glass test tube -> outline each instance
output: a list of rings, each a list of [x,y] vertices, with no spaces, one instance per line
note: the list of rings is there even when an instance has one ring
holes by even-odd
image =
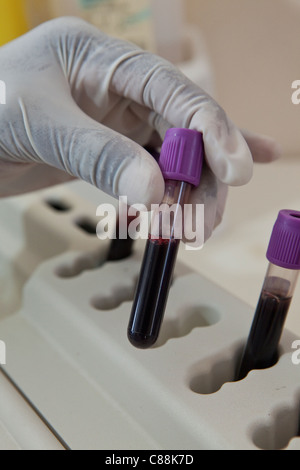
[[[250,331],[236,380],[242,380],[250,370],[267,368],[273,366],[278,360],[278,348],[289,308],[291,303],[300,268],[300,212],[284,210],[279,212],[278,218],[274,226],[267,253],[269,263],[263,284]]]
[[[203,159],[203,142],[201,133],[186,129],[170,129],[167,133],[162,148],[159,164],[165,179],[165,194],[162,202],[152,219],[151,225],[134,300],[128,327],[128,339],[134,347],[146,349],[154,345],[158,337],[165,310],[183,229],[183,216],[184,206],[188,201],[192,186],[199,186]]]

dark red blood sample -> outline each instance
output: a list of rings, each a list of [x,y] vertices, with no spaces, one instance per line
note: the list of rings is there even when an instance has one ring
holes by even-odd
[[[246,376],[250,370],[267,368],[273,366],[278,360],[278,347],[286,318],[291,301],[291,297],[280,296],[263,290],[259,299],[251,329],[242,359],[237,379],[240,380]]]
[[[145,349],[155,344],[158,337],[166,306],[169,290],[171,283],[180,241],[179,239],[148,239],[143,260],[140,276],[137,287],[128,328],[128,336],[129,340],[135,347]]]

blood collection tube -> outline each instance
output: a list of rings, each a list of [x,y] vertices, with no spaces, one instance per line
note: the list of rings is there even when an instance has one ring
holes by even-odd
[[[134,300],[128,327],[128,337],[131,344],[138,348],[146,349],[154,345],[158,337],[164,314],[183,229],[183,218],[184,205],[188,202],[191,188],[199,186],[203,160],[203,139],[201,133],[193,130],[173,128],[168,130],[162,146],[159,164],[165,180],[165,192],[163,200],[157,211],[155,211],[152,220]]]
[[[250,331],[237,376],[237,380],[243,379],[250,370],[267,368],[272,366],[278,361],[278,348],[284,325],[291,302],[300,268],[300,212],[292,210],[283,210],[279,213],[273,229],[266,255],[269,263],[258,302]]]

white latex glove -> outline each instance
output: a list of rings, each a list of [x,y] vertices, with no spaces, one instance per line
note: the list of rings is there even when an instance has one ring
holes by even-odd
[[[76,178],[81,178],[115,197],[126,194],[129,204],[140,203],[148,205],[161,202],[164,190],[164,182],[157,163],[142,146],[160,143],[168,127],[184,127],[203,131],[207,166],[200,186],[193,194],[193,202],[205,203],[206,239],[220,220],[224,209],[227,185],[242,185],[248,182],[252,175],[253,160],[272,160],[278,155],[273,141],[253,135],[247,135],[248,146],[242,134],[229,119],[221,107],[208,95],[184,76],[179,70],[163,59],[141,50],[134,45],[109,37],[78,18],[61,18],[44,24],[0,49],[0,79],[5,81],[7,88],[7,105],[0,105],[0,197],[13,195]]]

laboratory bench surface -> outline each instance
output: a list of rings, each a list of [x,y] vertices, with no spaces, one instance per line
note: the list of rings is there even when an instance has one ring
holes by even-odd
[[[279,210],[284,209],[300,210],[300,157],[284,157],[271,164],[255,164],[253,177],[250,183],[241,187],[229,188],[227,204],[222,222],[201,250],[194,251],[186,250],[182,243],[179,252],[179,258],[186,266],[248,305],[254,311],[260,292],[268,264],[266,254],[269,238]],[[64,449],[65,446],[34,409],[34,403],[29,403],[0,369],[0,449],[21,449],[25,448]],[[296,288],[286,323],[286,328],[296,337],[300,337],[300,281]],[[99,199],[99,191],[83,182],[74,182],[62,187],[70,188],[81,198],[96,208],[103,201]],[[8,240],[8,235],[3,228],[0,232],[0,243],[2,247]],[[4,268],[0,266],[0,274],[5,281]],[[22,206],[24,200],[20,197],[15,199]],[[6,201],[0,201],[0,212],[3,205]],[[9,291],[9,284],[5,283],[5,289]],[[20,338],[20,345],[25,342]],[[23,253],[25,262],[27,255]],[[14,222],[16,229],[19,224]]]

